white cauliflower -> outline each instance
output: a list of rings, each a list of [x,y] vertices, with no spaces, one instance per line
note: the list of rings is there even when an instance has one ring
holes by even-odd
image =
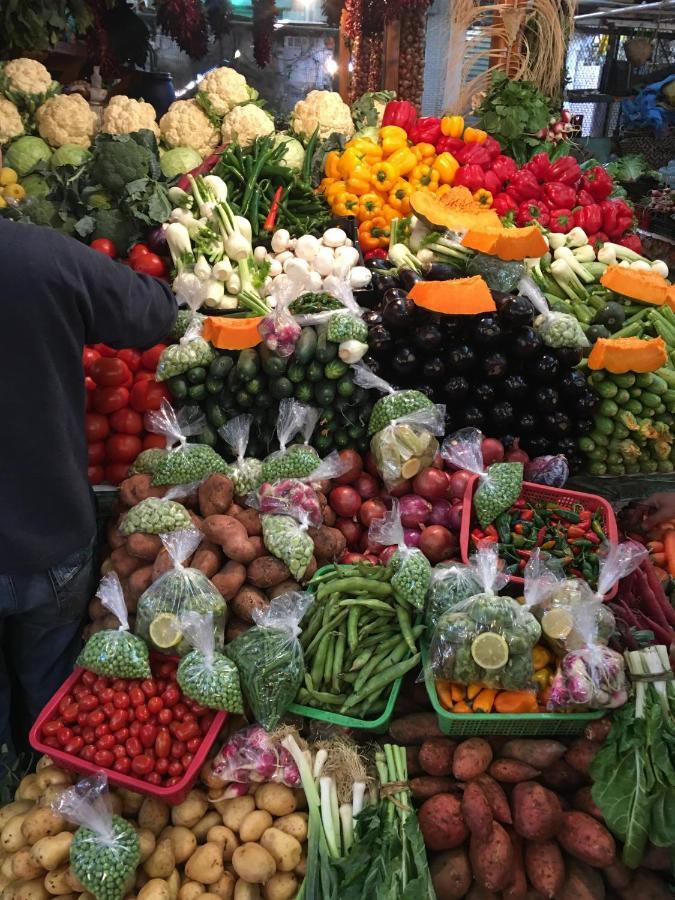
[[[160,120],[159,124],[162,140],[168,148],[183,146],[193,147],[203,157],[208,156],[218,144],[219,140],[218,130],[212,124],[207,116],[196,101],[191,99],[186,101],[175,101]]]
[[[46,67],[36,60],[28,58],[19,58],[5,62],[4,73],[8,81],[7,89],[11,91],[19,91],[29,94],[43,94],[50,90],[54,84],[52,78]]]
[[[303,99],[296,103],[290,118],[291,129],[305,140],[309,139],[318,127],[319,131],[319,140],[324,140],[334,132],[339,132],[349,138],[354,135],[355,129],[352,119],[349,106],[344,103],[338,93],[327,91],[313,90]]]
[[[57,147],[67,144],[72,144],[88,149],[97,127],[97,116],[91,109],[85,99],[80,94],[60,94],[49,99],[36,110],[36,117],[40,136],[52,146]]]
[[[271,116],[259,107],[253,104],[249,104],[242,106],[235,106],[225,117],[222,124],[222,138],[224,143],[234,143],[242,147],[248,147],[259,137],[263,137],[274,133],[274,122]]]
[[[226,115],[232,108],[238,104],[257,99],[259,93],[247,84],[245,77],[230,67],[220,67],[209,72],[200,84],[200,94],[204,95],[205,101],[216,114],[222,117]]]
[[[161,131],[156,121],[155,111],[151,104],[133,99],[123,95],[115,95],[110,101],[103,114],[101,131],[112,134],[127,134],[144,129],[151,130],[158,139]]]
[[[0,146],[7,143],[13,138],[23,134],[24,129],[22,120],[19,112],[17,108],[11,101],[0,95]]]

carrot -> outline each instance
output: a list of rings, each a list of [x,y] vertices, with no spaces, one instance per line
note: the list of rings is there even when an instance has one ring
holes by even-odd
[[[500,691],[495,698],[494,707],[495,711],[499,713],[524,713],[537,711],[537,700],[535,692],[529,691]]]
[[[467,699],[472,700],[480,694],[483,689],[482,685],[479,683],[472,683],[467,686]]]
[[[490,713],[491,711],[497,695],[497,691],[492,689],[485,688],[477,695],[473,703],[473,710],[477,712]]]
[[[450,682],[438,679],[440,680],[436,680],[436,689],[441,705],[448,710],[452,710],[453,706],[453,700]]]
[[[451,689],[453,702],[456,703],[465,700],[466,696],[466,689],[464,685],[460,685],[456,683],[451,683]]]
[[[463,700],[455,704],[452,711],[455,713],[472,713],[473,709]]]

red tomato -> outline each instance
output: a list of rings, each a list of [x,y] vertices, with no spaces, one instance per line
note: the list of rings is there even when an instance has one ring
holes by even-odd
[[[122,774],[128,774],[131,768],[131,761],[126,755],[121,757],[117,758],[113,764],[113,769],[118,772]]]
[[[94,443],[89,443],[87,448],[88,458],[88,463],[90,467],[97,467],[101,468],[101,478],[103,475],[103,471],[101,465],[105,461],[106,457],[105,445],[102,441]]]
[[[150,715],[146,705],[141,705],[136,707],[134,711],[136,720],[141,723],[146,723],[149,721]]]
[[[73,736],[73,730],[67,727],[63,726],[57,731],[56,735],[57,739],[62,746],[69,742]]]
[[[160,728],[157,735],[155,743],[155,754],[160,759],[169,757],[171,746],[171,739],[170,734],[167,728]]]
[[[79,703],[81,710],[89,712],[97,708],[99,702],[97,697],[92,694],[87,692],[81,696]]]
[[[128,258],[132,260],[150,253],[149,249],[146,244],[140,243],[135,243],[131,248],[128,254]]]
[[[79,736],[74,736],[69,742],[64,745],[64,752],[75,755],[79,754],[79,751],[83,749],[84,745],[83,737]]]
[[[98,251],[111,258],[117,258],[117,249],[115,245],[111,240],[104,238],[99,238],[91,242],[90,247],[93,249]]]
[[[55,736],[58,731],[62,726],[62,720],[58,718],[53,720],[46,723],[43,727],[43,733],[47,736]]]
[[[96,674],[90,671],[85,671],[82,676],[82,683],[89,687],[93,686],[97,679]]]
[[[186,745],[182,742],[178,741],[174,741],[171,747],[170,751],[170,755],[172,759],[179,759],[183,756],[186,751]]]
[[[101,354],[92,347],[84,346],[82,359],[84,371],[86,375],[89,375],[89,370],[92,364],[100,358]]]
[[[129,464],[116,463],[105,467],[105,478],[106,482],[115,485],[119,484],[128,476]]]
[[[134,686],[129,688],[129,695],[132,707],[135,707],[141,705],[145,702],[145,695],[139,686]]]
[[[161,698],[156,696],[148,698],[147,706],[149,711],[152,715],[157,715],[163,708],[163,702]]]
[[[77,721],[77,717],[79,712],[79,708],[77,703],[72,703],[61,710],[61,711],[64,722],[69,723],[73,723]]]
[[[126,710],[131,704],[129,695],[120,690],[114,695],[113,704],[117,710]]]
[[[126,408],[115,411],[110,417],[110,425],[113,431],[128,435],[139,435],[143,429],[143,420],[140,414],[131,408]]]
[[[92,378],[99,387],[116,387],[124,384],[131,375],[130,369],[122,359],[116,358],[100,358],[92,363],[89,373]]]
[[[155,434],[147,434],[142,441],[144,450],[151,449],[166,449],[166,441],[163,436]]]
[[[123,360],[132,373],[137,373],[141,366],[141,361],[142,355],[140,351],[135,349],[124,349],[117,352],[117,358]]]
[[[88,444],[96,444],[105,440],[110,433],[110,427],[106,416],[99,413],[87,413],[85,417],[85,431],[86,439]]]
[[[93,762],[96,751],[94,745],[86,745],[79,754],[80,758],[88,762]]]
[[[114,758],[113,753],[109,750],[96,750],[93,760],[97,766],[108,768],[112,766],[114,762]]]
[[[142,776],[149,775],[153,768],[153,760],[146,754],[141,754],[132,758],[131,767],[134,774]]]
[[[126,434],[114,434],[107,439],[105,446],[108,460],[114,463],[132,463],[142,450],[142,442],[136,435]]]
[[[166,267],[164,261],[156,254],[150,252],[145,254],[132,258],[132,268],[138,273],[150,275],[156,277],[163,277],[166,273]]]
[[[160,724],[165,726],[170,724],[173,719],[173,714],[171,710],[166,708],[164,708],[158,713],[157,718]]]
[[[167,774],[170,763],[167,758],[160,757],[155,760],[155,772],[161,775]]]
[[[161,355],[168,345],[164,343],[159,343],[144,351],[141,358],[142,364],[145,369],[154,372],[156,369]]]
[[[165,385],[157,383],[153,380],[136,381],[131,390],[131,405],[134,410],[142,413],[159,409],[161,404],[162,399],[170,400],[168,389]]]
[[[149,784],[157,786],[161,785],[162,781],[161,775],[155,771],[152,771],[143,779]]]
[[[109,724],[110,730],[113,732],[118,732],[126,725],[128,718],[127,710],[123,709],[118,709],[110,719]]]
[[[107,415],[125,407],[129,405],[130,394],[128,388],[121,386],[116,387],[107,387],[97,388],[93,393],[93,405],[96,412]]]
[[[180,694],[177,688],[170,687],[165,690],[162,696],[163,701],[165,706],[172,707],[178,703],[180,699]]]
[[[103,483],[105,475],[103,466],[98,465],[94,466],[88,466],[87,473],[88,480],[91,485],[98,485]]]
[[[157,692],[157,687],[156,682],[150,679],[147,679],[141,682],[140,687],[143,693],[147,697],[151,697],[156,696]]]
[[[96,745],[98,749],[105,750],[111,750],[116,745],[117,741],[115,735],[111,734],[106,734],[99,738]]]
[[[168,774],[173,778],[177,778],[183,774],[183,766],[179,760],[175,760],[170,763],[168,770]]]
[[[117,351],[107,345],[103,343],[98,343],[91,346],[102,356],[107,357],[114,357],[117,355]]]
[[[139,736],[144,748],[148,749],[154,747],[156,738],[158,733],[158,730],[156,726],[149,724],[145,724],[141,729]]]

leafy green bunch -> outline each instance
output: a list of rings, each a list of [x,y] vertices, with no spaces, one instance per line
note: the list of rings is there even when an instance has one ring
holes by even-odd
[[[500,141],[504,153],[513,157],[520,164],[524,164],[537,150],[544,149],[542,140],[537,133],[548,125],[553,112],[549,98],[542,94],[533,82],[527,81],[513,81],[502,71],[495,71],[492,76],[491,85],[483,101],[477,110],[479,126]]]

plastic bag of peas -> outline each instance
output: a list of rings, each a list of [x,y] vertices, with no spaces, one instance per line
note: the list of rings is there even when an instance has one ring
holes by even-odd
[[[393,499],[391,511],[384,517],[374,520],[369,529],[368,536],[371,541],[387,546],[396,545],[397,549],[390,558],[387,567],[392,574],[391,583],[397,600],[410,604],[414,608],[420,610],[424,608],[431,577],[431,565],[419,549],[406,546],[403,526],[401,522],[398,499]]]
[[[243,703],[237,667],[230,659],[215,651],[214,640],[213,615],[209,613],[204,615],[188,612],[181,617],[180,622],[183,633],[194,649],[183,658],[178,667],[176,677],[180,688],[187,697],[210,709],[226,710],[232,713],[243,713]]]

